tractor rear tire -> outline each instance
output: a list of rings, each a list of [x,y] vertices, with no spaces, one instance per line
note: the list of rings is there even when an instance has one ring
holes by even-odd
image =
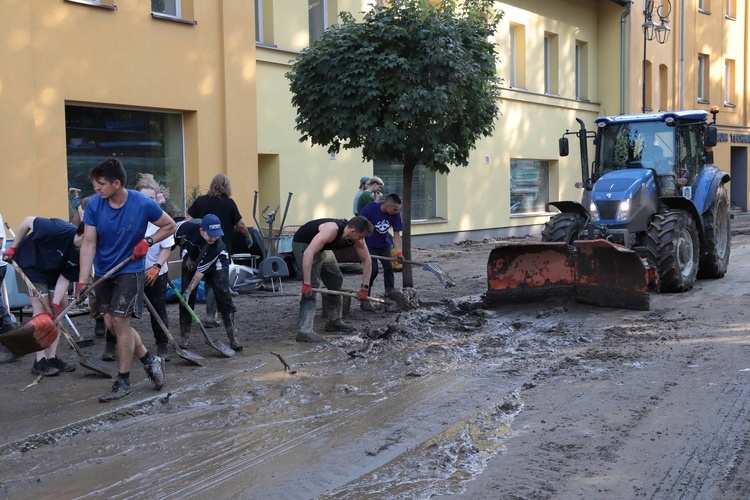
[[[560,213],[550,218],[543,228],[541,238],[542,242],[563,242],[570,245],[573,241],[581,239],[581,231],[585,228],[586,220],[582,215],[574,213]]]
[[[716,196],[704,216],[704,224],[705,230],[704,237],[706,246],[701,256],[698,274],[698,279],[707,278],[714,279],[721,278],[725,275],[729,261],[731,242],[730,213],[728,197],[725,187],[722,185],[717,188]]]
[[[660,287],[661,292],[682,292],[692,289],[696,278],[699,264],[699,239],[696,224],[691,215],[687,212],[680,210],[669,210],[655,215],[648,230],[648,241],[647,248],[649,261],[659,271]]]

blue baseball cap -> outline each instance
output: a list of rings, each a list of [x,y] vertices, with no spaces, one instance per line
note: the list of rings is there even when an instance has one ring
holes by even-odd
[[[362,184],[367,182],[371,179],[367,176],[364,176],[360,178],[360,184]]]
[[[225,235],[221,228],[221,222],[217,215],[211,214],[206,214],[202,219],[201,228],[207,233],[209,237],[219,237]]]

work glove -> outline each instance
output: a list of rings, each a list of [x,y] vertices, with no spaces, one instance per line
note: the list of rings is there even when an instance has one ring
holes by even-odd
[[[357,292],[357,299],[362,302],[366,301],[368,298],[368,289],[362,288]]]
[[[311,284],[303,283],[302,288],[302,296],[306,298],[308,298],[312,296],[312,288]]]
[[[74,196],[76,197],[72,198],[71,203],[74,209],[77,209],[80,205],[81,207],[81,201],[79,197],[78,196]]]
[[[7,262],[12,262],[15,257],[16,252],[16,248],[12,247],[9,247],[4,253],[2,257],[3,260]]]
[[[52,315],[53,315],[53,319],[58,317],[61,311],[61,308],[59,304],[52,302],[54,303],[50,303],[50,307]]]
[[[249,250],[253,245],[254,241],[252,237],[248,237],[246,239],[246,243]]]
[[[155,265],[149,269],[146,273],[145,283],[148,285],[152,285],[155,279],[156,279],[160,272],[160,268]]]
[[[74,298],[77,300],[84,296],[88,291],[90,284],[88,283],[79,282],[76,287],[74,295]]]
[[[136,246],[133,250],[132,255],[133,260],[137,260],[143,258],[147,253],[150,246],[148,242],[143,238]]]
[[[403,264],[405,261],[404,256],[403,258],[403,253],[399,251],[396,255],[396,260],[399,264]]]

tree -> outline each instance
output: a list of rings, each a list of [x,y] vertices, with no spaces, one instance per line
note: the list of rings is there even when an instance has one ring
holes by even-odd
[[[314,145],[327,146],[330,153],[337,153],[342,149],[361,148],[365,161],[388,158],[403,165],[402,217],[404,224],[403,238],[404,256],[411,258],[411,192],[413,171],[420,164],[434,171],[447,174],[451,165],[466,166],[471,151],[481,136],[490,136],[498,113],[499,81],[496,72],[496,54],[494,45],[489,39],[495,32],[502,13],[494,11],[492,0],[467,0],[460,4],[454,0],[446,0],[434,4],[428,0],[392,0],[385,6],[377,6],[365,13],[363,21],[358,23],[348,11],[341,14],[342,23],[330,28],[310,47],[301,53],[286,76],[291,81],[292,103],[297,109],[296,129],[302,133],[300,142],[310,141]],[[403,278],[404,286],[413,287],[412,267],[404,265]]]

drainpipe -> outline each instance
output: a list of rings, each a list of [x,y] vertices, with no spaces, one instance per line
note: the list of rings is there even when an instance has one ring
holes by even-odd
[[[621,57],[620,72],[621,76],[620,95],[620,113],[621,115],[625,114],[625,91],[626,87],[625,68],[625,51],[626,43],[625,45],[626,31],[626,17],[630,14],[631,8],[633,2],[631,1],[624,12],[622,13],[620,22],[621,26]]]
[[[679,109],[680,111],[684,110],[685,82],[685,0],[681,0],[680,9],[680,81],[679,104]]]

